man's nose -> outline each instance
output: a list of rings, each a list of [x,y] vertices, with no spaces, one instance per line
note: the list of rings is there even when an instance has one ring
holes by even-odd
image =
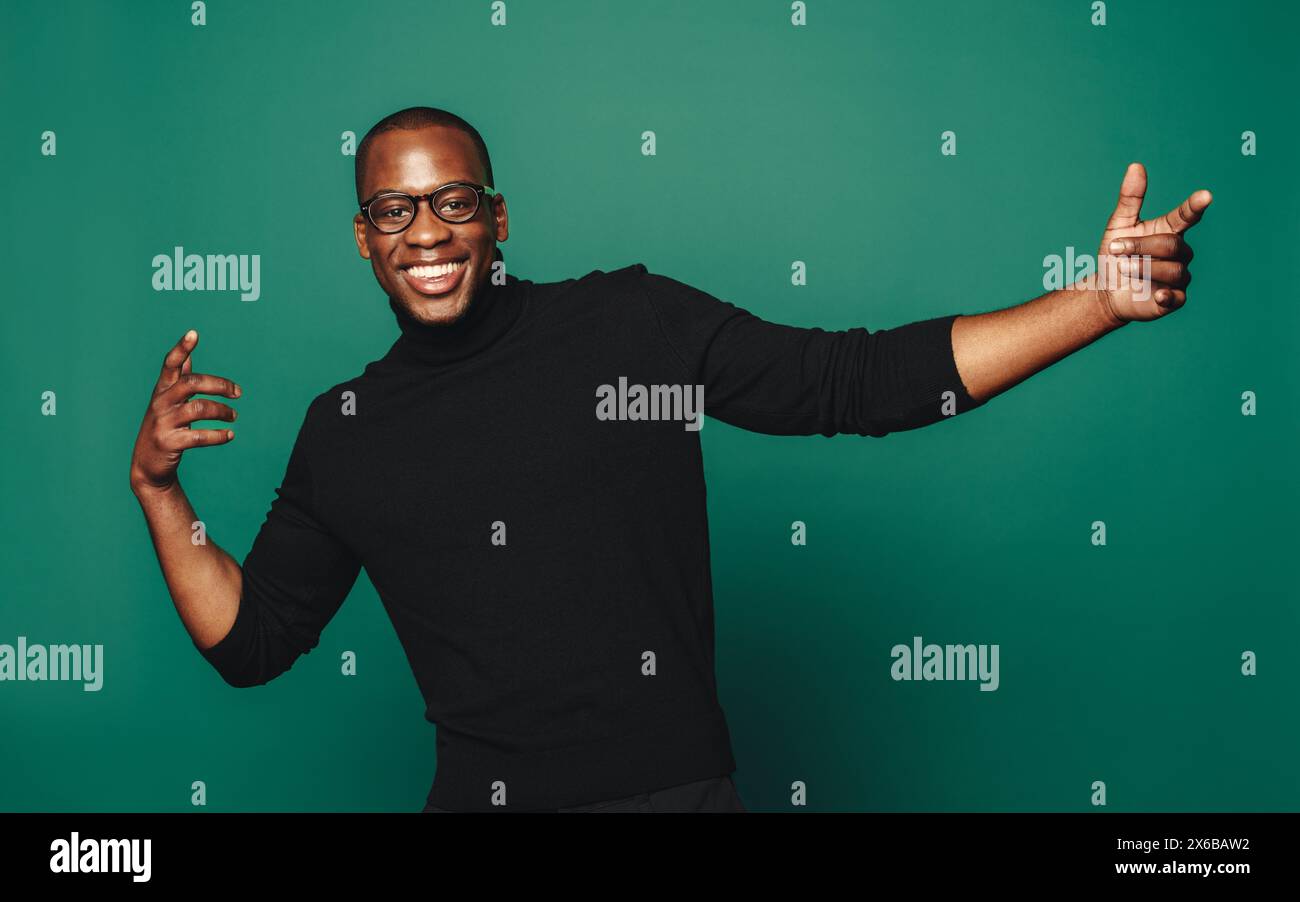
[[[442,242],[450,238],[452,234],[448,224],[435,215],[432,209],[433,199],[426,198],[420,200],[417,204],[413,221],[405,232],[407,242],[423,246],[434,245]]]

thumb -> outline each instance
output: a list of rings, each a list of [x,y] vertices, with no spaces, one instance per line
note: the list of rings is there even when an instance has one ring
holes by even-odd
[[[186,354],[179,372],[183,376],[192,372],[192,361],[193,353],[197,346],[199,339],[197,332],[193,340],[193,345]]]
[[[1124,176],[1117,205],[1107,224],[1107,230],[1127,228],[1134,226],[1139,220],[1141,207],[1147,187],[1147,175],[1144,166],[1140,163],[1134,162],[1129,165]]]

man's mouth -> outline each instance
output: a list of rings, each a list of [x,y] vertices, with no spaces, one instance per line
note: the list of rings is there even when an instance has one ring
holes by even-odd
[[[427,264],[410,264],[401,266],[399,270],[407,283],[419,293],[428,296],[437,296],[446,294],[456,289],[462,279],[467,258],[443,263]]]

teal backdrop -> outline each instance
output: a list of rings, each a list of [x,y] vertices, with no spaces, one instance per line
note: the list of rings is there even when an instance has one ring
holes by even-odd
[[[710,420],[703,429],[716,603],[718,682],[738,761],[735,782],[752,811],[790,810],[791,783],[806,783],[810,811],[1252,811],[1300,809],[1296,589],[1297,291],[1289,270],[1297,242],[1296,6],[1272,3],[1112,1],[1099,27],[1088,2],[816,2],[796,27],[787,1],[634,3],[511,0],[498,27],[489,2],[209,2],[199,27],[188,2],[14,2],[0,12],[4,278],[0,642],[103,644],[104,688],[95,693],[69,682],[0,682],[0,809],[15,811],[190,811],[194,780],[214,811],[419,811],[435,771],[435,734],[393,630],[365,573],[315,650],[266,687],[234,690],[198,655],[175,613],[127,475],[132,445],[164,353],[188,327],[201,331],[195,369],[233,377],[244,387],[233,444],[187,453],[180,478],[211,538],[242,562],[270,505],[308,401],[384,354],[398,333],[391,310],[351,237],[354,161],[343,138],[408,105],[443,106],[477,125],[487,142],[512,221],[504,256],[513,274],[545,282],[640,262],[770,320],[801,326],[880,329],[941,315],[1002,309],[1043,293],[1044,256],[1094,252],[1129,161],[1143,161],[1151,178],[1144,216],[1163,214],[1198,187],[1213,190],[1215,202],[1189,237],[1197,253],[1188,305],[1162,322],[1129,325],[966,416],[885,438],[760,436]],[[892,646],[924,641],[1000,645],[1000,686],[891,680]],[[261,255],[261,294],[154,291],[151,260],[179,245],[191,253]],[[358,675],[339,674],[344,650],[358,653]],[[790,284],[795,260],[808,264],[807,286]],[[791,544],[794,520],[807,523],[807,545]],[[1242,652],[1257,654],[1258,674],[1242,675]],[[1106,783],[1107,807],[1092,805],[1094,780]],[[657,154],[641,154],[643,131],[656,132]],[[57,415],[41,414],[45,391],[57,393]],[[957,155],[939,152],[946,130],[956,133]],[[1092,544],[1095,520],[1106,521],[1107,545]],[[1243,392],[1255,392],[1258,413],[1243,416]]]

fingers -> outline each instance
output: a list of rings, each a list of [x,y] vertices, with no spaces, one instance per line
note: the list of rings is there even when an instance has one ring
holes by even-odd
[[[159,418],[160,423],[174,428],[185,426],[197,420],[219,419],[232,422],[237,419],[237,412],[228,405],[217,401],[201,398],[194,398],[174,408]]]
[[[159,391],[173,385],[180,375],[190,372],[189,358],[198,340],[197,332],[192,329],[185,333],[177,343],[165,355],[160,375],[155,387],[155,391]]]
[[[1101,284],[1117,291],[1128,293],[1134,302],[1154,302],[1162,311],[1159,315],[1178,309],[1186,303],[1186,291],[1192,280],[1188,263],[1193,255],[1191,249],[1179,236],[1172,234],[1155,235],[1112,240],[1105,249],[1113,253],[1100,257],[1098,263],[1098,276]],[[1118,255],[1120,251],[1128,252],[1131,256]]]
[[[237,413],[231,406],[215,400],[191,397],[198,393],[213,394],[236,398],[242,396],[242,389],[231,380],[214,375],[191,372],[180,376],[172,386],[155,396],[151,404],[158,423],[163,429],[189,431],[188,425],[196,420],[211,419],[221,419],[233,422],[237,417]]]
[[[156,397],[157,405],[168,406],[182,403],[186,399],[198,393],[220,395],[232,398],[242,397],[242,389],[234,381],[216,375],[190,372],[178,377],[175,382]]]
[[[1134,162],[1130,164],[1124,175],[1116,208],[1107,224],[1107,230],[1133,227],[1139,221],[1140,211],[1147,187],[1147,175],[1143,164]]]
[[[1162,233],[1140,237],[1113,239],[1107,248],[1111,254],[1144,256],[1181,261],[1187,263],[1193,259],[1193,251],[1180,235],[1171,233]]]
[[[1170,232],[1180,233],[1199,222],[1205,209],[1209,206],[1213,199],[1211,193],[1207,190],[1202,189],[1195,192],[1186,199],[1175,209],[1164,215],[1163,219]]]
[[[1147,281],[1174,288],[1185,288],[1191,283],[1191,274],[1186,265],[1177,261],[1152,259],[1148,261],[1131,258],[1118,258],[1117,263],[1118,271],[1136,281]]]
[[[1190,285],[1192,278],[1189,270],[1184,264],[1174,261],[1152,261],[1150,268],[1150,281],[1170,288],[1185,289]]]
[[[1185,291],[1165,286],[1161,286],[1156,288],[1153,294],[1153,298],[1158,305],[1169,310],[1177,309],[1185,303],[1186,299],[1186,295]]]
[[[160,446],[165,450],[182,452],[191,448],[204,446],[226,444],[234,439],[234,432],[226,429],[176,429],[169,432],[160,442]]]

